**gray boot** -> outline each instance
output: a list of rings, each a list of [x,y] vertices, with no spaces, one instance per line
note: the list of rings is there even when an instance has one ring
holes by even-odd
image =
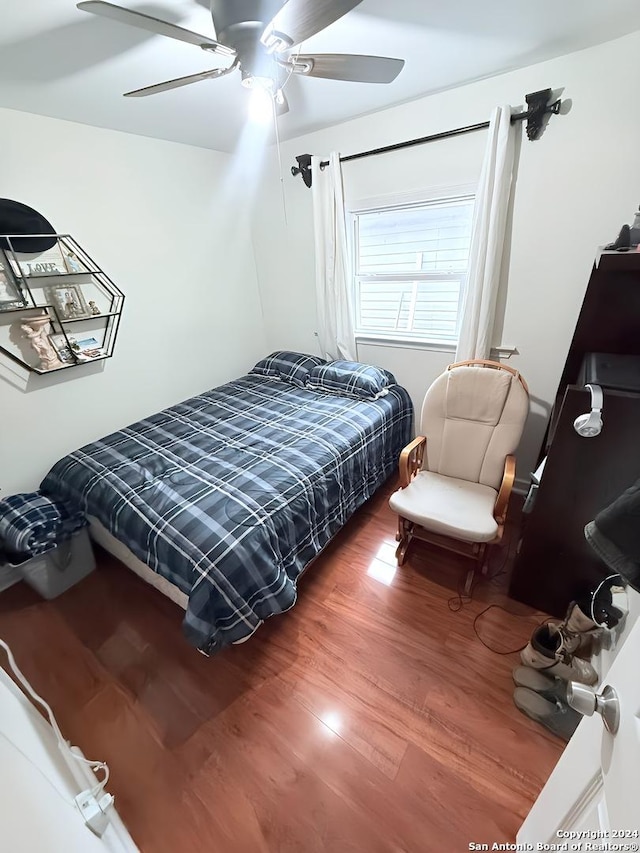
[[[559,678],[553,676],[549,676],[544,673],[529,666],[518,666],[513,671],[512,676],[516,687],[526,688],[538,693],[546,699],[553,702],[559,701],[566,704],[567,688],[567,682]]]
[[[513,696],[514,702],[519,709],[528,716],[543,725],[550,731],[564,741],[568,741],[582,719],[581,715],[560,701],[551,701],[540,694],[525,687],[516,687]]]

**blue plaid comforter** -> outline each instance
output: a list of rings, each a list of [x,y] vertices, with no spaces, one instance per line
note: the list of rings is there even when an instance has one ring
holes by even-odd
[[[165,410],[66,456],[53,467],[41,485],[42,492],[70,503],[98,520],[134,554],[190,597],[182,629],[189,642],[208,654],[251,634],[268,616],[288,610],[296,601],[296,579],[350,516],[395,470],[402,447],[411,439],[412,405],[406,390],[392,385],[389,394],[371,403],[305,389],[266,376],[248,375]]]

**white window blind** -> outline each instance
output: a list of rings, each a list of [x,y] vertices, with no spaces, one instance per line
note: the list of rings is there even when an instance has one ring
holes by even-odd
[[[473,206],[473,196],[356,212],[354,216],[354,238],[356,331],[363,335],[421,340],[455,344],[458,336],[458,317],[468,262]]]

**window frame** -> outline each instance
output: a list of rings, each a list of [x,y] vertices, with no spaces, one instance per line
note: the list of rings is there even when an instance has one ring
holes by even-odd
[[[415,192],[382,196],[361,200],[348,206],[347,215],[348,222],[351,277],[351,293],[354,333],[357,342],[433,350],[447,352],[455,351],[460,327],[460,310],[464,297],[464,290],[467,272],[449,274],[430,271],[386,275],[382,274],[358,275],[358,215],[383,211],[389,211],[395,208],[408,208],[440,203],[470,201],[474,203],[477,189],[476,183],[458,185],[420,190]],[[359,316],[358,305],[360,281],[406,281],[410,274],[411,281],[430,281],[450,278],[460,281],[460,292],[455,341],[412,334],[406,330],[397,332],[363,330],[358,327]]]

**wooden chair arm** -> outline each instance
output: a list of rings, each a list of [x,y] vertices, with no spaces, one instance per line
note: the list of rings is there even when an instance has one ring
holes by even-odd
[[[514,455],[508,455],[505,460],[505,465],[503,479],[499,490],[494,509],[494,517],[499,525],[504,524],[506,517],[507,509],[515,478],[516,462]]]
[[[399,466],[400,482],[401,488],[407,487],[415,475],[422,467],[425,449],[427,440],[425,436],[418,436],[407,445],[402,451],[400,457]]]

